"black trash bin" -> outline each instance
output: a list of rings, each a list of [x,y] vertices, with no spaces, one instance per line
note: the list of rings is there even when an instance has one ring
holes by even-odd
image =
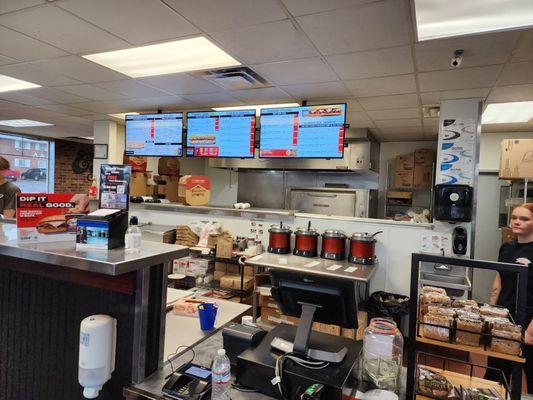
[[[401,330],[401,325],[402,317],[409,313],[409,297],[397,294],[390,293],[382,291],[378,291],[371,294],[367,301],[368,320],[378,317],[392,318]]]

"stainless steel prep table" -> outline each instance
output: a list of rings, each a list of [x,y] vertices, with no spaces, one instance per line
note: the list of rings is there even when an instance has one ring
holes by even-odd
[[[265,253],[250,258],[246,260],[246,264],[254,267],[254,275],[258,272],[258,268],[263,268],[278,269],[290,271],[299,271],[303,273],[313,274],[338,279],[350,280],[354,282],[356,290],[356,300],[358,303],[361,292],[366,300],[368,296],[368,291],[369,283],[377,268],[379,263],[371,265],[366,265],[353,263],[346,261],[326,260],[318,257],[310,258],[297,256],[290,254],[282,255],[265,252]],[[258,294],[254,292],[253,299],[253,314],[254,320],[257,318]]]
[[[84,317],[93,314],[109,314],[117,319],[117,366],[112,378],[104,387],[101,398],[115,400],[125,384],[139,382],[162,365],[165,327],[167,274],[173,260],[188,254],[188,247],[143,241],[140,254],[127,254],[124,249],[76,251],[74,240],[69,242],[18,244],[15,225],[0,223],[0,326],[0,359],[5,361],[0,367],[0,399],[29,398],[49,398],[53,391],[54,399],[82,399],[80,386],[77,381],[77,365],[79,333],[79,324]],[[15,373],[20,370],[32,378],[32,386]],[[7,369],[6,365],[17,365],[17,370]]]

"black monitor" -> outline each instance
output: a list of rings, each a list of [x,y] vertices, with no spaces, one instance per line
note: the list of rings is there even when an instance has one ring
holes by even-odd
[[[272,295],[277,302],[282,313],[289,316],[300,317],[300,321],[293,343],[277,337],[270,344],[276,349],[286,352],[300,353],[317,360],[338,363],[342,362],[347,351],[345,347],[336,350],[315,348],[309,342],[313,322],[340,325],[341,327],[357,329],[357,308],[355,288],[354,282],[347,280],[306,273],[283,270],[271,270]]]

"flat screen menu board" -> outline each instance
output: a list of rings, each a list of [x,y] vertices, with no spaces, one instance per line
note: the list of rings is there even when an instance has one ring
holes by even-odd
[[[335,105],[318,105],[286,108],[262,109],[261,116],[260,157],[265,158],[343,158],[344,152],[345,118],[346,104],[337,104]]]
[[[196,157],[217,157],[254,158],[255,124],[255,110],[231,110],[233,111],[209,112],[191,112],[187,113],[187,146],[186,155]]]
[[[169,113],[162,114],[126,115],[126,138],[125,155],[132,156],[182,156],[183,113]]]

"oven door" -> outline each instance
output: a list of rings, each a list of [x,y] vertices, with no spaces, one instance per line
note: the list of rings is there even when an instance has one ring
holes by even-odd
[[[356,191],[352,190],[334,190],[292,189],[290,193],[290,209],[298,210],[304,213],[311,213],[328,215],[347,216],[355,217],[356,203]]]

